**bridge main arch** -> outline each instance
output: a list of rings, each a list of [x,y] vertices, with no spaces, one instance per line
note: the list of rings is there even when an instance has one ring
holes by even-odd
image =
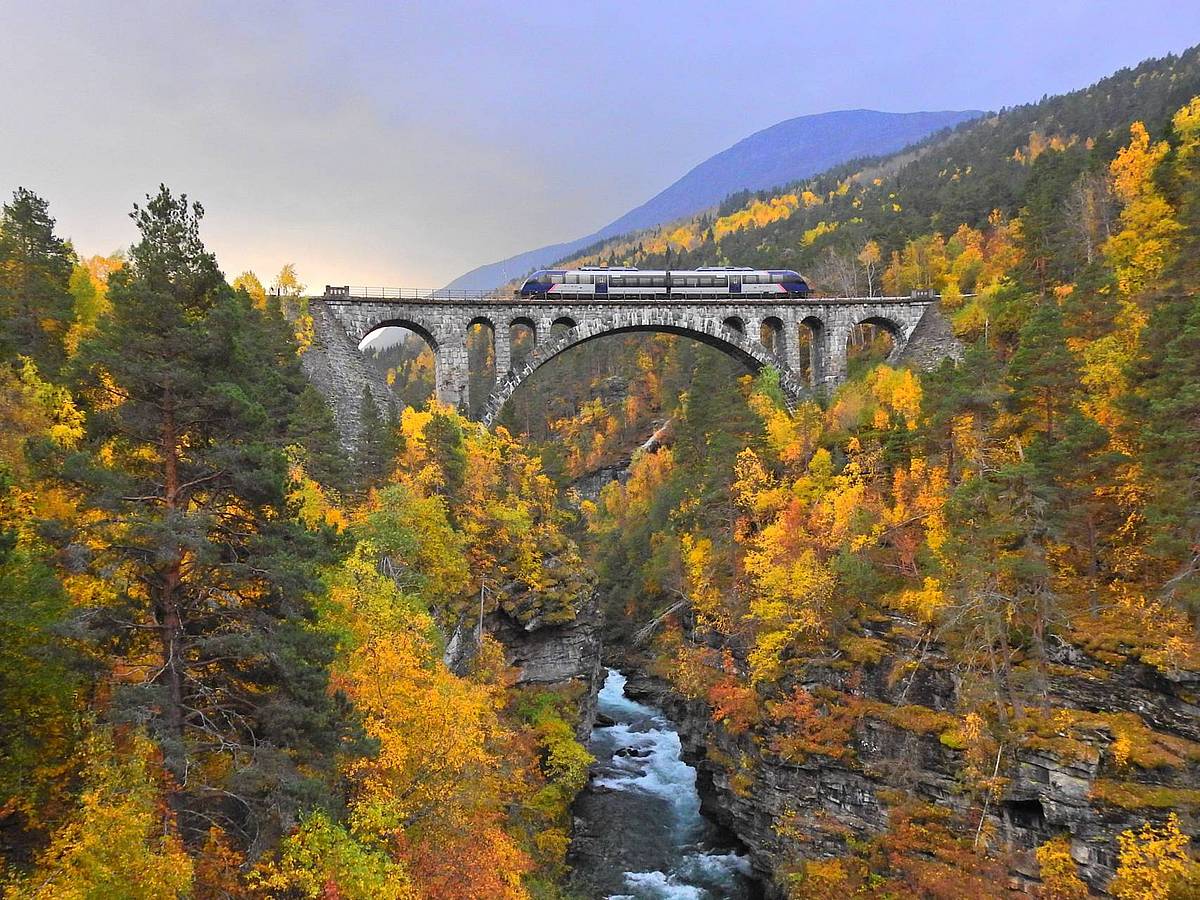
[[[805,388],[779,357],[759,343],[748,339],[746,335],[716,318],[697,319],[691,316],[673,316],[663,310],[645,317],[645,321],[613,322],[586,320],[538,344],[523,362],[505,375],[498,373],[497,385],[490,397],[481,420],[488,428],[495,422],[507,401],[532,374],[560,354],[595,339],[612,335],[639,333],[666,333],[690,338],[722,351],[746,365],[751,371],[756,372],[767,366],[774,366],[780,373],[781,386],[789,403],[794,402]],[[560,319],[556,324],[568,324]]]

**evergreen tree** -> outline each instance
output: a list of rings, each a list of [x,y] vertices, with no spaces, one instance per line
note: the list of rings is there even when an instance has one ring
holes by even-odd
[[[53,788],[45,769],[63,764],[78,730],[77,702],[82,693],[78,659],[73,649],[56,632],[69,615],[69,603],[49,564],[36,553],[20,547],[14,531],[0,524],[0,804],[9,834],[0,846],[16,837],[17,823],[24,819],[35,824]],[[0,506],[9,485],[0,468]]]
[[[981,341],[967,350],[961,363],[948,359],[926,377],[922,393],[923,428],[928,452],[945,454],[951,483],[957,483],[962,462],[955,439],[955,421],[966,415],[971,415],[977,427],[986,427],[993,415],[993,408],[1001,393],[997,386],[1000,364],[992,351]]]
[[[1153,538],[1151,549],[1165,564],[1163,594],[1195,614],[1200,628],[1200,305],[1194,295],[1172,295],[1156,303],[1142,340],[1143,351],[1133,365],[1130,376],[1131,392],[1126,404],[1135,433],[1141,462],[1149,478],[1152,491],[1146,516]]]
[[[350,463],[338,440],[336,425],[332,410],[323,395],[313,386],[305,384],[290,414],[290,436],[303,448],[305,465],[308,474],[324,486],[343,493],[350,485]]]
[[[1019,343],[1010,363],[1006,381],[1012,391],[1007,403],[1029,426],[1049,437],[1056,435],[1071,404],[1079,383],[1078,367],[1066,344],[1066,335],[1059,306],[1053,299],[1048,297],[1042,299],[1020,331]]]
[[[293,825],[300,810],[327,798],[324,778],[347,731],[343,715],[326,689],[330,642],[308,626],[318,543],[286,514],[286,461],[280,447],[287,435],[277,409],[292,402],[292,396],[271,399],[279,377],[263,360],[295,355],[283,345],[254,346],[279,334],[243,293],[230,290],[198,235],[202,209],[164,188],[132,214],[142,238],[131,250],[129,267],[114,276],[110,286],[111,312],[80,350],[79,363],[92,404],[88,421],[92,456],[79,455],[72,469],[95,505],[110,515],[95,526],[106,531],[92,564],[114,584],[114,602],[88,619],[127,673],[114,685],[113,718],[145,724],[158,743],[168,772],[170,804],[187,837],[197,837],[215,822],[255,853]]]
[[[0,357],[11,358],[17,354],[30,356],[44,375],[53,376],[60,370],[64,358],[63,339],[69,322],[73,301],[68,288],[74,262],[74,254],[69,244],[54,234],[55,220],[49,215],[46,201],[24,188],[17,188],[11,203],[5,204],[0,215]]]
[[[355,457],[356,482],[363,491],[379,484],[386,475],[392,457],[389,425],[383,418],[369,388],[364,387],[360,405],[361,434]]]
[[[455,418],[439,411],[435,411],[425,431],[427,443],[431,457],[437,462],[443,474],[441,493],[449,499],[452,507],[455,498],[460,497],[465,478],[467,466],[467,458],[462,430]]]

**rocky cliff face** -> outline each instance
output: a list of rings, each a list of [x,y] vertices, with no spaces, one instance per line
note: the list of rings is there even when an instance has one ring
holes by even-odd
[[[926,647],[920,666],[912,670],[914,623],[883,617],[865,627],[864,637],[876,642],[877,660],[847,665],[845,658],[809,663],[801,684],[815,695],[834,693],[857,711],[842,753],[788,758],[776,750],[787,729],[767,719],[738,734],[713,721],[708,702],[684,698],[667,683],[645,673],[648,660],[631,655],[619,664],[641,674],[631,677],[625,691],[660,706],[676,721],[687,753],[700,773],[710,814],[747,844],[755,869],[780,897],[779,867],[799,859],[846,854],[848,839],[866,839],[887,827],[888,809],[902,793],[956,812],[972,826],[983,817],[982,834],[1011,858],[1009,888],[1035,893],[1038,875],[1034,848],[1056,835],[1067,834],[1081,877],[1102,894],[1117,866],[1117,834],[1176,811],[1187,833],[1197,832],[1200,791],[1195,790],[1200,755],[1200,724],[1195,703],[1200,680],[1194,675],[1169,677],[1141,664],[1109,668],[1084,659],[1059,659],[1051,679],[1051,705],[1069,707],[1069,713],[994,751],[1004,790],[982,810],[980,793],[967,791],[966,751],[950,724],[964,713],[967,700],[955,668],[937,646]],[[897,663],[910,675],[895,678]]]
[[[524,621],[504,606],[484,616],[483,629],[503,645],[506,664],[517,671],[515,687],[538,685],[565,689],[570,696],[576,697],[579,711],[577,739],[586,741],[595,717],[596,698],[603,681],[601,666],[601,618],[595,593],[591,591],[570,620],[550,622],[540,616]],[[443,660],[451,670],[461,674],[469,665],[477,650],[477,622],[463,619],[448,637]]]
[[[494,636],[504,645],[507,664],[518,670],[517,685],[573,686],[578,691],[580,714],[577,738],[585,742],[595,716],[596,697],[603,681],[601,666],[601,620],[596,598],[593,593],[571,622],[547,624],[538,619],[526,624],[501,611],[488,618],[486,625]]]

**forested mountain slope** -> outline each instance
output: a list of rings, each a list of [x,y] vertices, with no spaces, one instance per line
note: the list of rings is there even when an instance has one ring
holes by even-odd
[[[1127,139],[1130,123],[1141,120],[1155,137],[1166,132],[1172,114],[1200,89],[1200,52],[1194,47],[1180,55],[1152,60],[1105,78],[1092,87],[992,114],[899,154],[830,169],[816,178],[725,201],[716,213],[678,221],[647,232],[616,237],[580,251],[564,260],[679,267],[728,263],[755,266],[789,266],[802,270],[830,292],[868,291],[866,270],[855,258],[870,239],[881,252],[883,264],[912,237],[937,231],[947,240],[960,225],[982,228],[994,213],[1010,219],[1026,204],[1039,205],[1038,191],[1049,197],[1058,181],[1067,181],[1112,155]],[[1043,248],[1046,266],[1070,265],[1068,244],[1096,245],[1094,200],[1082,193],[1067,206],[1036,213],[1076,219],[1077,230],[1063,229],[1055,245]],[[888,284],[890,290],[944,285],[903,280]],[[1043,223],[1026,216],[1026,225]],[[869,287],[879,294],[877,278]]]
[[[889,113],[870,110],[847,110],[792,118],[753,134],[703,162],[654,197],[595,232],[575,240],[540,248],[474,269],[448,284],[449,289],[490,290],[567,254],[571,254],[608,237],[647,228],[712,207],[738,191],[763,189],[813,175],[848,160],[892,152],[980,114],[976,111]]]

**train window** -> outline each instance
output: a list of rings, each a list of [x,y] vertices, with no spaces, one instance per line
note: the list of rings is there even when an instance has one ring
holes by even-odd
[[[579,284],[579,276],[573,274],[569,274],[565,276],[565,284]]]
[[[554,274],[549,277],[550,282],[553,284],[563,284],[563,275],[559,274]]]
[[[758,284],[758,275],[753,273],[748,273],[743,276],[743,284]]]

